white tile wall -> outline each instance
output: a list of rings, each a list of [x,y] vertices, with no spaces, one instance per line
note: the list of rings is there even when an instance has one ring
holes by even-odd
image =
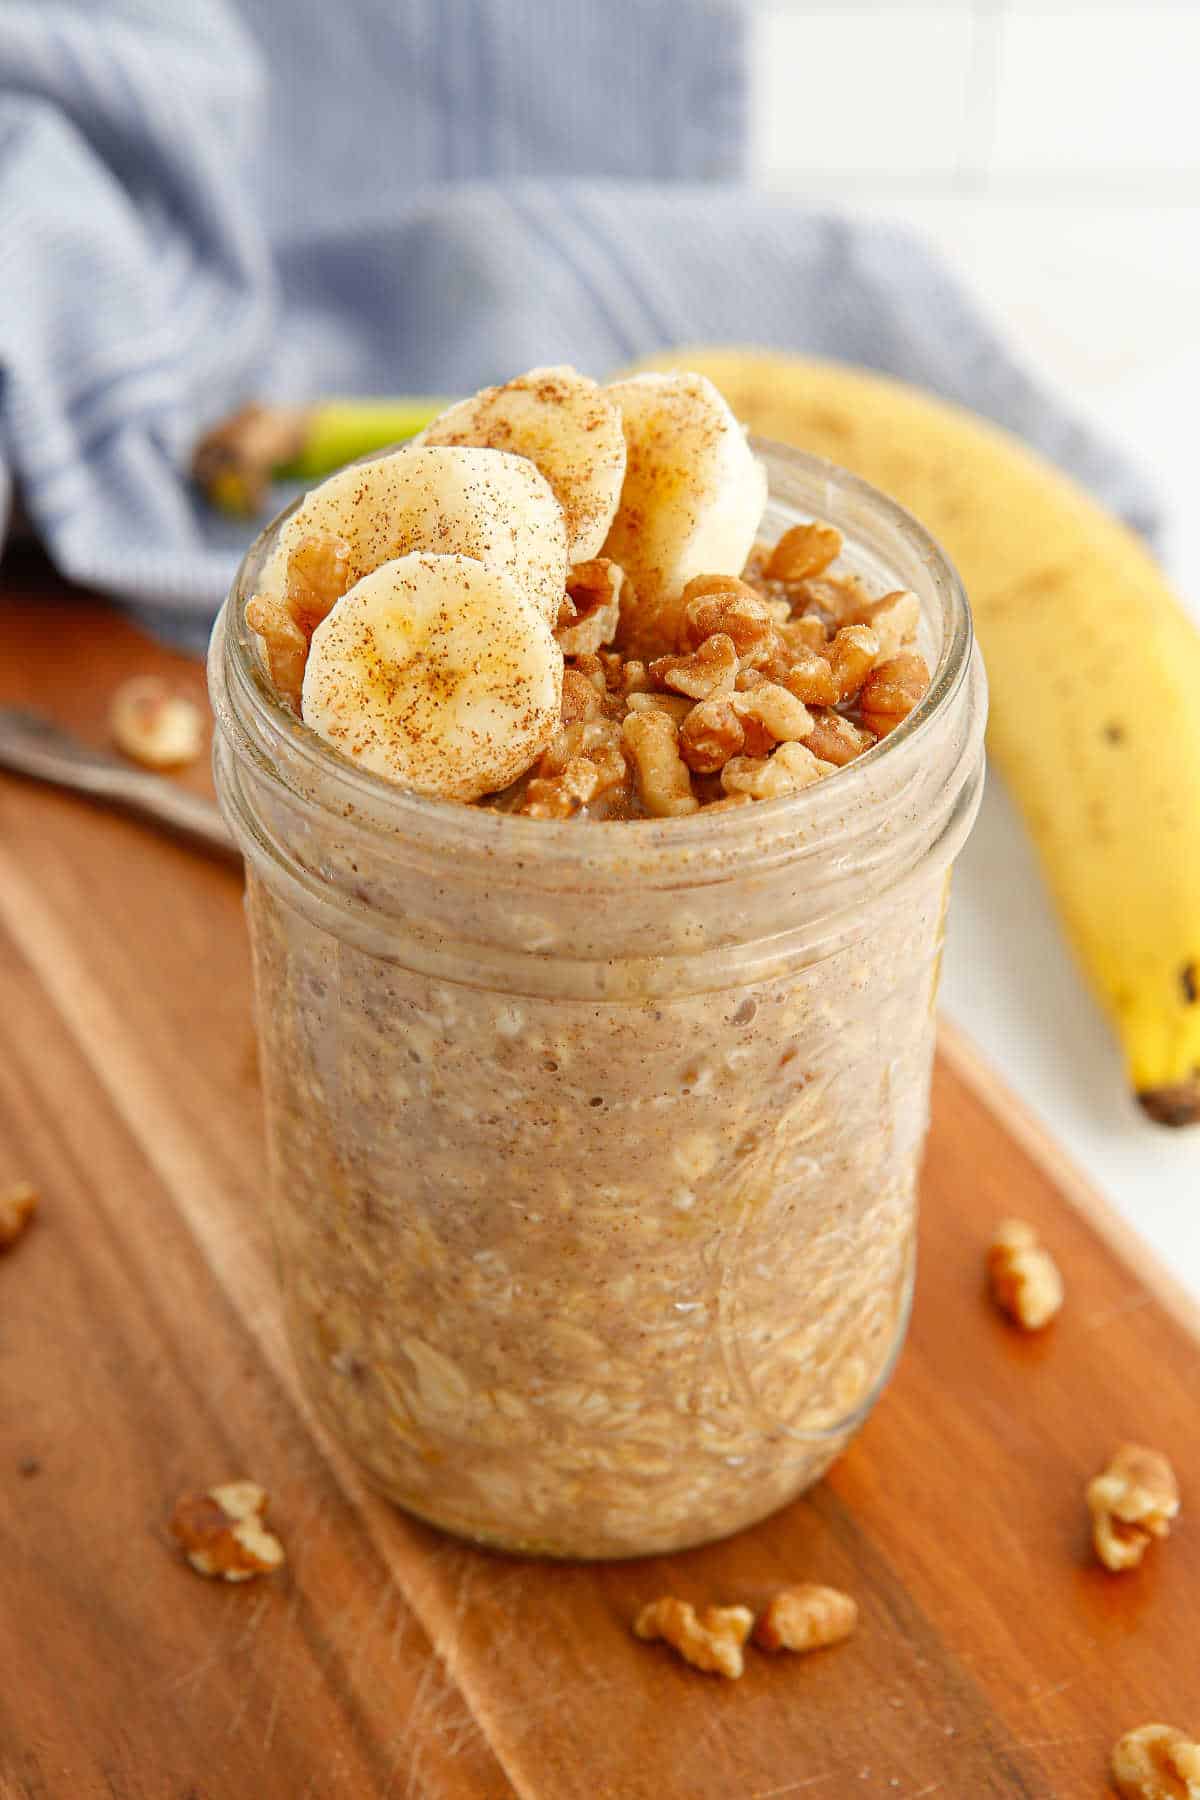
[[[932,174],[957,165],[966,134],[973,23],[969,10],[958,6],[880,4],[868,10],[837,5],[765,8],[757,16],[755,69],[759,85],[753,117],[758,130],[753,152],[758,166],[773,180],[803,178],[819,172]]]
[[[904,218],[927,236],[999,323],[1019,355],[1148,469],[1168,517],[1167,566],[1200,619],[1200,511],[1195,504],[1195,422],[1200,410],[1200,0],[865,0],[758,0],[754,19],[758,179],[813,203]],[[1016,818],[998,783],[990,783],[981,818],[956,874],[942,989],[944,1008],[963,1025],[1107,1195],[1200,1296],[1200,1231],[1194,1206],[1199,1146],[1141,1124],[1121,1104],[1115,1049],[1068,958]]]
[[[1178,200],[1200,198],[1200,109],[1196,100],[1200,65],[1200,0],[970,0],[759,0],[754,9],[754,71],[757,94],[755,160],[758,175],[772,186],[800,186],[818,179],[859,187],[864,174],[894,185],[919,175],[929,187],[1040,194],[1048,183],[1124,194],[1148,192]]]
[[[997,170],[1046,170],[1116,172],[1125,177],[1147,171],[1196,171],[1200,163],[1197,111],[1197,71],[1200,66],[1200,6],[1153,5],[1093,10],[1085,14],[1073,7],[1038,7],[1023,3],[1008,10],[998,43],[997,108],[994,165]]]

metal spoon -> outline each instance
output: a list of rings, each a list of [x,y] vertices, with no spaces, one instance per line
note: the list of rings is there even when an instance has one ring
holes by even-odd
[[[240,856],[214,802],[87,745],[40,714],[18,707],[0,707],[0,767],[83,794],[138,816],[227,857]]]

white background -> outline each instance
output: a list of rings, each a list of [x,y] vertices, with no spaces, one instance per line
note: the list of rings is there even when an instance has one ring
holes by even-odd
[[[1029,0],[851,0],[820,6],[801,0],[760,0],[753,17],[757,179],[770,188],[862,213],[903,218],[925,233],[1034,370],[1143,464],[1156,484],[1169,520],[1168,567],[1187,603],[1200,611],[1200,0],[1135,5],[1109,0],[1048,5]],[[943,1004],[1106,1194],[1200,1296],[1200,1127],[1174,1134],[1142,1120],[1126,1094],[1117,1047],[1070,961],[1018,819],[994,778],[974,837],[960,863],[943,976]]]

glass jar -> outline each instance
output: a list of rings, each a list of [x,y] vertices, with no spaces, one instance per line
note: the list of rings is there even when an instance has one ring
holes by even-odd
[[[881,593],[903,585],[918,593],[933,681],[925,701],[889,738],[843,770],[788,798],[669,821],[551,823],[414,796],[350,767],[275,701],[241,614],[279,522],[252,546],[214,633],[210,662],[219,798],[245,855],[270,1158],[273,1229],[293,1349],[316,1408],[382,1491],[419,1517],[479,1542],[530,1553],[594,1558],[671,1551],[738,1531],[815,1482],[862,1422],[883,1388],[903,1338],[912,1285],[917,1168],[927,1121],[938,967],[951,865],[977,810],[983,775],[984,681],[961,585],[935,543],[906,513],[857,478],[794,450],[758,444],[770,471],[769,538],[803,516],[829,520],[845,535],[844,562]]]

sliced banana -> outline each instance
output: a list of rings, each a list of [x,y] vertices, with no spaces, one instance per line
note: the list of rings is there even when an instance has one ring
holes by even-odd
[[[699,374],[645,374],[611,384],[604,390],[621,411],[627,450],[627,469],[617,514],[602,552],[626,569],[639,602],[621,621],[627,648],[641,656],[674,650],[682,590],[699,573],[740,574],[756,536],[767,499],[767,472],[751,452],[742,428],[713,383]]]
[[[303,721],[355,765],[421,793],[469,802],[504,787],[528,768],[559,727],[564,662],[545,617],[509,575],[468,556],[413,553],[385,562],[351,587],[314,631],[303,682],[301,709]]]
[[[257,587],[261,596],[282,599],[286,596],[290,557],[305,539],[327,534],[346,542],[349,584],[394,559],[416,550],[472,557],[517,582],[552,626],[558,617],[568,566],[563,513],[548,483],[533,463],[522,457],[482,448],[409,447],[370,462],[347,466],[310,491],[285,522]]]
[[[616,513],[626,468],[626,448],[620,412],[604,389],[569,366],[533,369],[501,386],[488,387],[446,410],[425,429],[416,442],[431,445],[471,445],[508,451],[530,459],[544,474],[564,512],[570,560],[575,564],[597,557]]]

